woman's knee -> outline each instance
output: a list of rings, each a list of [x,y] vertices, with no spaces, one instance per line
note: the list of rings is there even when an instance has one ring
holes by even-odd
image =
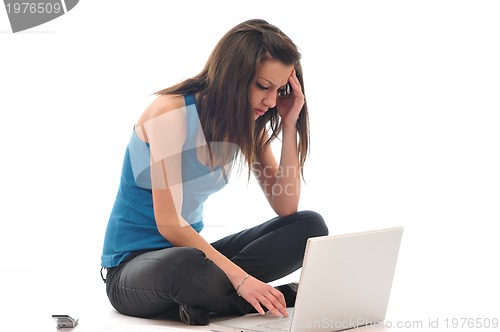
[[[190,247],[173,247],[165,249],[163,253],[161,249],[156,256],[156,259],[160,260],[168,265],[179,266],[188,266],[197,265],[206,261],[206,256],[204,252],[196,248]]]
[[[190,273],[189,271],[193,269],[198,269],[202,265],[206,263],[206,256],[201,250],[189,247],[173,247],[147,252],[135,257],[126,264],[123,269],[121,274],[120,283],[128,288],[136,288],[153,289],[156,291],[164,291],[184,273]]]
[[[297,212],[301,218],[298,218],[307,225],[306,230],[307,228],[310,237],[325,236],[329,234],[328,227],[323,217],[318,213],[314,211],[308,210]]]

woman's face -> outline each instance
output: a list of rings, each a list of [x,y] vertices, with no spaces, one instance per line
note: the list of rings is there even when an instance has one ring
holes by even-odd
[[[287,84],[290,76],[294,68],[293,65],[286,65],[276,60],[266,60],[261,64],[256,81],[250,89],[250,98],[251,108],[255,119],[262,115],[270,108],[275,107],[278,96],[278,92]]]

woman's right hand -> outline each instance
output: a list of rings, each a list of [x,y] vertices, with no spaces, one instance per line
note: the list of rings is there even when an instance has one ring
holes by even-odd
[[[259,314],[263,315],[265,312],[262,306],[266,307],[274,316],[278,316],[283,315],[284,317],[288,317],[288,313],[286,309],[286,304],[284,296],[282,293],[272,286],[261,281],[252,276],[248,276],[239,286],[238,290],[238,294],[253,306]]]

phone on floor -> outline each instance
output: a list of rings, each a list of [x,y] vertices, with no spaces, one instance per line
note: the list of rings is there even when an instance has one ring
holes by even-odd
[[[56,320],[57,328],[57,329],[64,328],[71,328],[75,327],[78,323],[78,318],[71,317],[70,315],[52,315],[52,319]]]

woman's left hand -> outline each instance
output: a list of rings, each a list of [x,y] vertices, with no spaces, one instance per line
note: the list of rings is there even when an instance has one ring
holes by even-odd
[[[301,86],[296,74],[295,70],[293,70],[291,75],[288,80],[288,82],[291,86],[292,89],[290,94],[281,96],[278,96],[277,101],[276,107],[279,115],[280,115],[283,127],[291,126],[295,128],[296,123],[305,101],[304,93],[303,95],[302,91]]]

